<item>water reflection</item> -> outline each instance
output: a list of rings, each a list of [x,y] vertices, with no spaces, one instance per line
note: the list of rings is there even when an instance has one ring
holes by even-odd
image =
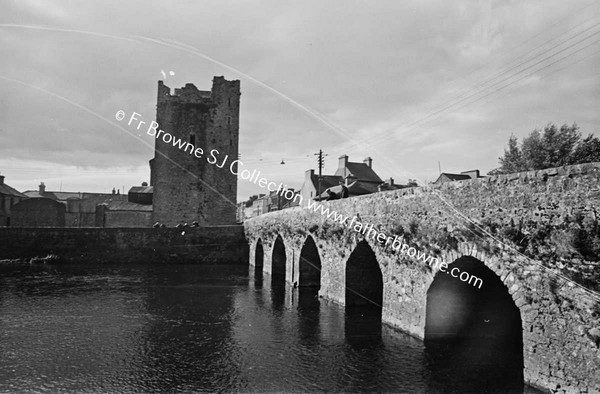
[[[79,265],[38,268],[29,266],[0,268],[0,392],[44,391],[49,392],[233,392],[450,392],[464,389],[463,380],[473,379],[474,366],[458,358],[426,349],[422,342],[381,324],[381,311],[363,307],[345,309],[318,298],[316,288],[295,288],[277,283],[272,286],[270,277],[240,266],[151,266]]]

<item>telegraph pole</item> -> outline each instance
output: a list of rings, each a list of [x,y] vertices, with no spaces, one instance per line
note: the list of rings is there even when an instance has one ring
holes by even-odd
[[[317,197],[318,195],[320,200],[321,190],[322,170],[324,163],[324,156],[327,156],[327,154],[324,154],[321,149],[320,149],[318,153],[314,153],[315,156],[317,156],[319,173],[318,178]]]

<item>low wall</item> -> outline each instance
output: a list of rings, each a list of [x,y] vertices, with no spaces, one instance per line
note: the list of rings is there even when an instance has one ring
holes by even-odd
[[[195,228],[4,228],[0,228],[0,259],[26,259],[34,257],[43,257],[50,254],[57,255],[61,261],[72,262],[125,263],[223,263],[248,264],[248,243],[245,238],[243,226],[212,226]]]

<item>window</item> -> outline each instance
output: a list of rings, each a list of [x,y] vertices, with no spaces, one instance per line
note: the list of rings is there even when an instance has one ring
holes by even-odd
[[[227,125],[231,125],[232,120],[231,117],[232,116],[227,116],[226,119],[226,123]]]
[[[231,98],[228,98],[228,107],[231,107]]]
[[[195,146],[195,142],[196,142],[195,138],[195,134],[190,134],[190,143]]]
[[[232,140],[231,138],[230,140],[230,146],[232,146],[233,145]]]

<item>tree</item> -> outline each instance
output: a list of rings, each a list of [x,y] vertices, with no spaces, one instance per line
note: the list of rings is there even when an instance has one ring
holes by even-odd
[[[579,127],[575,124],[569,126],[565,124],[558,129],[556,125],[548,124],[543,131],[536,129],[523,139],[520,148],[516,137],[512,134],[509,139],[508,148],[504,150],[504,156],[499,158],[500,167],[497,172],[503,174],[531,170],[535,170],[594,161],[600,161],[600,140],[592,135],[587,136],[582,142]]]
[[[590,134],[579,144],[575,150],[573,155],[576,160],[574,164],[586,163],[593,162],[600,162],[600,139]]]
[[[522,171],[524,167],[523,157],[521,151],[519,147],[517,138],[513,135],[510,136],[508,146],[508,150],[505,149],[504,153],[504,157],[499,158],[501,166],[501,172],[505,171],[508,173]]]

